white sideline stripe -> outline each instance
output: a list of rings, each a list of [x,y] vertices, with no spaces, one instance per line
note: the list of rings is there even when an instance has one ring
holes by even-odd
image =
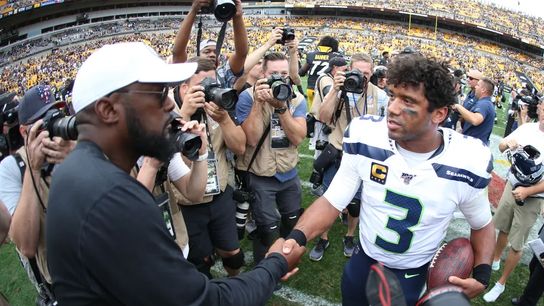
[[[307,306],[341,306],[341,304],[331,302],[325,299],[321,298],[317,296],[309,295],[295,289],[286,286],[286,283],[282,283],[282,288],[279,290],[274,292],[274,295],[282,298],[291,302],[296,303]],[[222,275],[227,275],[227,273],[224,269],[220,260],[217,260],[215,264],[211,270]],[[252,262],[253,258],[252,254],[248,252],[249,253],[244,253],[246,262]],[[297,275],[292,276],[297,278]]]
[[[301,158],[308,159],[314,159],[314,156],[313,155],[303,154],[302,154],[297,155]]]

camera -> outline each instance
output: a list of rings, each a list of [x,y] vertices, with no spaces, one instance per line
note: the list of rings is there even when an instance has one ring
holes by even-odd
[[[198,160],[199,155],[199,150],[202,145],[202,141],[198,135],[187,132],[182,130],[182,124],[176,119],[180,117],[178,115],[174,115],[174,119],[172,121],[170,125],[170,130],[171,134],[174,138],[175,147],[177,151],[182,153],[185,157],[192,161]]]
[[[255,195],[253,192],[242,189],[234,189],[232,199],[237,202],[236,205],[236,212],[235,216],[238,236],[239,240],[242,240],[244,235],[246,222],[247,222],[247,215],[248,217],[250,203],[255,200]]]
[[[315,149],[320,151],[324,150],[328,143],[328,141],[320,139],[318,140],[317,140],[315,145]]]
[[[215,0],[213,3],[213,7],[202,8],[202,13],[209,14],[213,13],[216,19],[221,22],[226,22],[232,19],[236,13],[236,8],[235,4],[233,0]]]
[[[0,104],[0,126],[6,125],[11,126],[18,124],[18,103],[15,101],[13,101],[15,94],[9,94],[9,96],[1,95],[0,99],[5,100],[10,100],[7,102]]]
[[[280,101],[285,102],[291,98],[293,94],[292,88],[290,84],[288,84],[287,79],[278,74],[272,74],[268,79],[267,83],[270,87],[272,91],[274,98]]]
[[[541,153],[534,147],[530,145],[523,146],[525,147],[520,147],[513,151],[507,150],[507,157],[512,165],[510,169],[511,175],[508,176],[508,180],[512,185],[514,189],[519,186],[525,187],[535,185],[541,180],[544,175],[544,167],[542,164],[543,159]],[[520,206],[525,205],[524,201],[515,201]]]
[[[345,92],[353,93],[358,94],[362,94],[366,85],[367,81],[367,78],[358,70],[352,70],[345,73],[345,80],[343,85],[340,89]]]
[[[341,151],[337,150],[332,144],[328,143],[323,147],[321,154],[314,160],[313,166],[313,170],[309,180],[313,185],[314,189],[318,187],[322,183],[323,179],[323,174],[325,170],[335,162],[340,159],[341,155]],[[316,144],[316,150],[317,148],[317,142]]]
[[[281,39],[276,41],[277,44],[281,44],[283,45],[288,41],[294,40],[295,38],[295,32],[293,28],[286,26],[283,28],[282,37]]]
[[[58,109],[52,109],[47,111],[43,118],[43,123],[41,129],[49,131],[49,136],[52,138],[56,136],[60,137],[65,140],[77,140],[78,134],[76,123],[75,116],[66,116],[62,110]]]
[[[221,88],[220,84],[210,77],[207,77],[202,80],[201,85],[204,87],[205,99],[208,102],[213,102],[220,107],[224,109],[228,112],[232,112],[235,111],[236,104],[238,100],[238,96],[236,90],[231,88]]]

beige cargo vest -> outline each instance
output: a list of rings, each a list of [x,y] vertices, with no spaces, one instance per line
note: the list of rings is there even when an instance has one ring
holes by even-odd
[[[52,280],[48,269],[46,253],[45,228],[45,221],[46,215],[40,204],[38,202],[39,208],[39,218],[40,226],[38,246],[36,260],[40,272],[44,278],[47,283],[51,284]],[[42,200],[45,207],[48,208],[48,199],[49,189],[48,185],[51,181],[51,177],[46,178],[47,184],[42,178],[35,180],[39,195]],[[25,163],[26,167],[30,167],[25,150],[25,148],[23,145],[17,152],[21,157]]]
[[[329,136],[329,141],[337,150],[342,150],[343,136],[344,132],[348,125],[346,114],[345,107],[343,107],[340,115],[335,125],[329,125],[333,130]],[[374,115],[379,115],[378,104],[378,90],[376,86],[370,83],[369,83],[366,95],[372,97],[372,99],[367,101],[367,114]],[[365,98],[363,94],[357,102],[357,108],[361,113],[364,108]],[[350,106],[350,112],[353,119],[359,116],[354,107]],[[329,124],[330,124],[330,118],[324,121]]]
[[[318,78],[316,83],[314,96],[311,109],[310,112],[317,120],[321,121],[319,118],[319,111],[321,103],[322,103],[325,96],[323,92],[323,89],[327,86],[334,86],[334,81],[332,77],[327,74],[322,76]]]
[[[270,131],[269,131],[249,171],[259,176],[273,177],[276,173],[284,173],[294,168],[298,162],[298,155],[297,146],[290,143],[288,148],[278,149],[272,149],[271,146]],[[246,170],[255,151],[256,147],[246,146],[246,150],[244,156],[237,159],[236,168],[242,170]],[[269,126],[272,113],[274,108],[267,103],[263,104],[263,131]],[[296,94],[296,98],[292,99],[289,104],[289,112],[293,113],[296,108],[305,98],[298,92]],[[247,90],[253,101],[253,87]],[[258,135],[260,140],[262,135]]]

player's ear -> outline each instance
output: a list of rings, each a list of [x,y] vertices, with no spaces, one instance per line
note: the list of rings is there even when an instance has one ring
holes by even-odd
[[[431,113],[432,117],[431,119],[433,123],[439,124],[441,123],[447,118],[448,114],[448,107],[440,107],[442,108],[437,108]]]

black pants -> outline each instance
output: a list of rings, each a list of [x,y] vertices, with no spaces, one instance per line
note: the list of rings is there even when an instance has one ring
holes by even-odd
[[[528,306],[532,306],[537,305],[538,301],[542,295],[544,290],[544,269],[538,259],[534,255],[532,259],[529,266],[530,270],[530,276],[528,282],[520,299],[519,305]]]

